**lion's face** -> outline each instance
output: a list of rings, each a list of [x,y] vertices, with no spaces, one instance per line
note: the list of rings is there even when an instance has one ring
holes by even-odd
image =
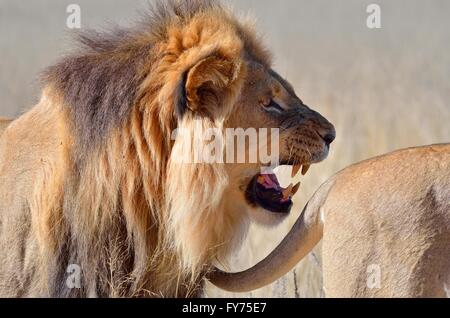
[[[319,114],[308,107],[296,95],[291,85],[281,78],[277,73],[255,62],[250,62],[242,89],[232,114],[226,123],[226,128],[242,128],[248,132],[252,130],[257,131],[258,137],[267,132],[267,142],[260,138],[258,140],[257,162],[251,160],[251,152],[256,150],[247,142],[246,146],[245,162],[227,164],[232,190],[233,200],[236,200],[236,193],[252,218],[260,223],[269,224],[275,223],[289,214],[293,203],[291,198],[298,191],[299,185],[292,185],[287,188],[281,187],[271,168],[281,165],[288,165],[293,166],[293,177],[303,166],[302,173],[305,174],[310,165],[322,161],[327,157],[330,145],[335,138],[335,130],[332,124]],[[271,149],[276,152],[278,148],[278,161],[269,163],[262,161],[261,153],[273,156]],[[273,140],[277,140],[279,146],[272,149]],[[278,139],[274,134],[273,128],[278,130],[279,134]],[[235,150],[239,151],[238,146],[234,146]]]
[[[230,26],[229,18],[221,16],[214,19],[209,16],[205,21],[200,17],[190,26],[185,26],[170,46],[171,54],[165,53],[159,70],[163,75],[157,102],[163,101],[166,106],[158,114],[159,119],[166,117],[167,127],[176,128],[175,138],[171,147],[167,170],[167,185],[165,194],[171,210],[171,223],[180,254],[192,265],[208,254],[224,255],[240,240],[240,234],[245,233],[246,216],[262,224],[274,225],[288,215],[292,207],[292,198],[299,186],[295,185],[283,189],[270,168],[282,165],[292,165],[296,173],[303,166],[304,173],[311,164],[324,160],[328,153],[330,144],[335,138],[335,129],[326,119],[303,104],[290,85],[270,68],[270,57],[250,30],[238,23]]]

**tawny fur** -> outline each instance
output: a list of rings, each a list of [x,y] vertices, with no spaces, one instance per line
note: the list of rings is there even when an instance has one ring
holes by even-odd
[[[306,209],[307,218],[313,220],[311,228],[323,228],[323,240],[322,244],[324,289],[326,297],[447,297],[446,290],[450,282],[450,145],[436,145],[432,146],[402,150],[357,164],[342,171],[319,189]]]

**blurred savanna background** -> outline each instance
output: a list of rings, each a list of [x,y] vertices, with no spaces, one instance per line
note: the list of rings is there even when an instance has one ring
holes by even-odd
[[[274,56],[274,68],[292,83],[305,103],[321,113],[335,124],[338,136],[326,161],[313,167],[302,180],[301,190],[295,199],[296,205],[291,216],[282,225],[271,229],[253,226],[241,249],[230,257],[229,270],[241,270],[253,265],[273,249],[288,231],[307,201],[322,182],[341,169],[355,162],[400,148],[450,141],[450,1],[442,0],[423,1],[419,0],[319,0],[314,1],[300,0],[223,0],[225,4],[231,5],[238,14],[254,17],[257,29]],[[72,3],[80,4],[82,28],[107,28],[112,24],[131,25],[151,1],[111,0],[0,0],[0,116],[16,117],[31,107],[39,98],[38,73],[73,47],[70,29],[66,27],[67,6]],[[255,297],[316,297],[324,295],[321,289],[321,256],[319,247],[290,273],[272,285],[248,294],[229,294],[209,286],[206,295],[212,297],[244,296]],[[376,2],[381,8],[382,29],[368,29],[366,6]],[[280,169],[280,175],[289,175],[290,171]]]

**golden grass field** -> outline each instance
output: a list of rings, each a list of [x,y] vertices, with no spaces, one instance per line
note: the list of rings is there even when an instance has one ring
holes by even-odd
[[[276,70],[290,80],[305,103],[324,115],[335,124],[338,136],[326,161],[312,168],[302,180],[302,186],[292,215],[282,225],[272,229],[253,227],[241,249],[231,256],[229,270],[239,270],[251,266],[272,250],[288,231],[309,198],[322,182],[339,170],[355,162],[400,148],[450,141],[450,1],[399,0],[395,1],[335,0],[319,1],[282,0],[277,2],[268,0],[235,0],[230,2],[238,12],[250,13],[257,21],[258,29],[274,53]],[[104,21],[116,21],[122,24],[129,24],[146,1],[107,0],[83,1],[42,0],[34,1],[0,0],[0,116],[16,116],[31,106],[38,98],[39,89],[36,79],[39,70],[51,63],[69,47],[70,30],[65,28],[66,5],[76,2],[82,6],[82,27],[104,27]],[[321,297],[320,249],[315,250],[290,273],[273,285],[245,295],[232,295],[209,286],[206,296]],[[382,7],[382,29],[372,31],[366,27],[366,7],[374,1]],[[290,170],[279,173],[290,174]]]

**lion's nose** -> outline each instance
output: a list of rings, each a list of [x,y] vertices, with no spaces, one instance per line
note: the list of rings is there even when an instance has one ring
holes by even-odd
[[[336,131],[334,125],[332,124],[324,117],[319,113],[313,110],[307,106],[303,105],[308,110],[309,120],[319,136],[323,139],[328,147],[336,138]]]
[[[334,141],[336,137],[335,133],[329,133],[324,136],[321,136],[324,141],[325,141],[327,145],[329,145]]]
[[[330,124],[329,123],[329,127],[326,129],[321,129],[317,131],[317,132],[324,141],[328,146],[335,140],[336,136],[336,132],[334,127]]]

